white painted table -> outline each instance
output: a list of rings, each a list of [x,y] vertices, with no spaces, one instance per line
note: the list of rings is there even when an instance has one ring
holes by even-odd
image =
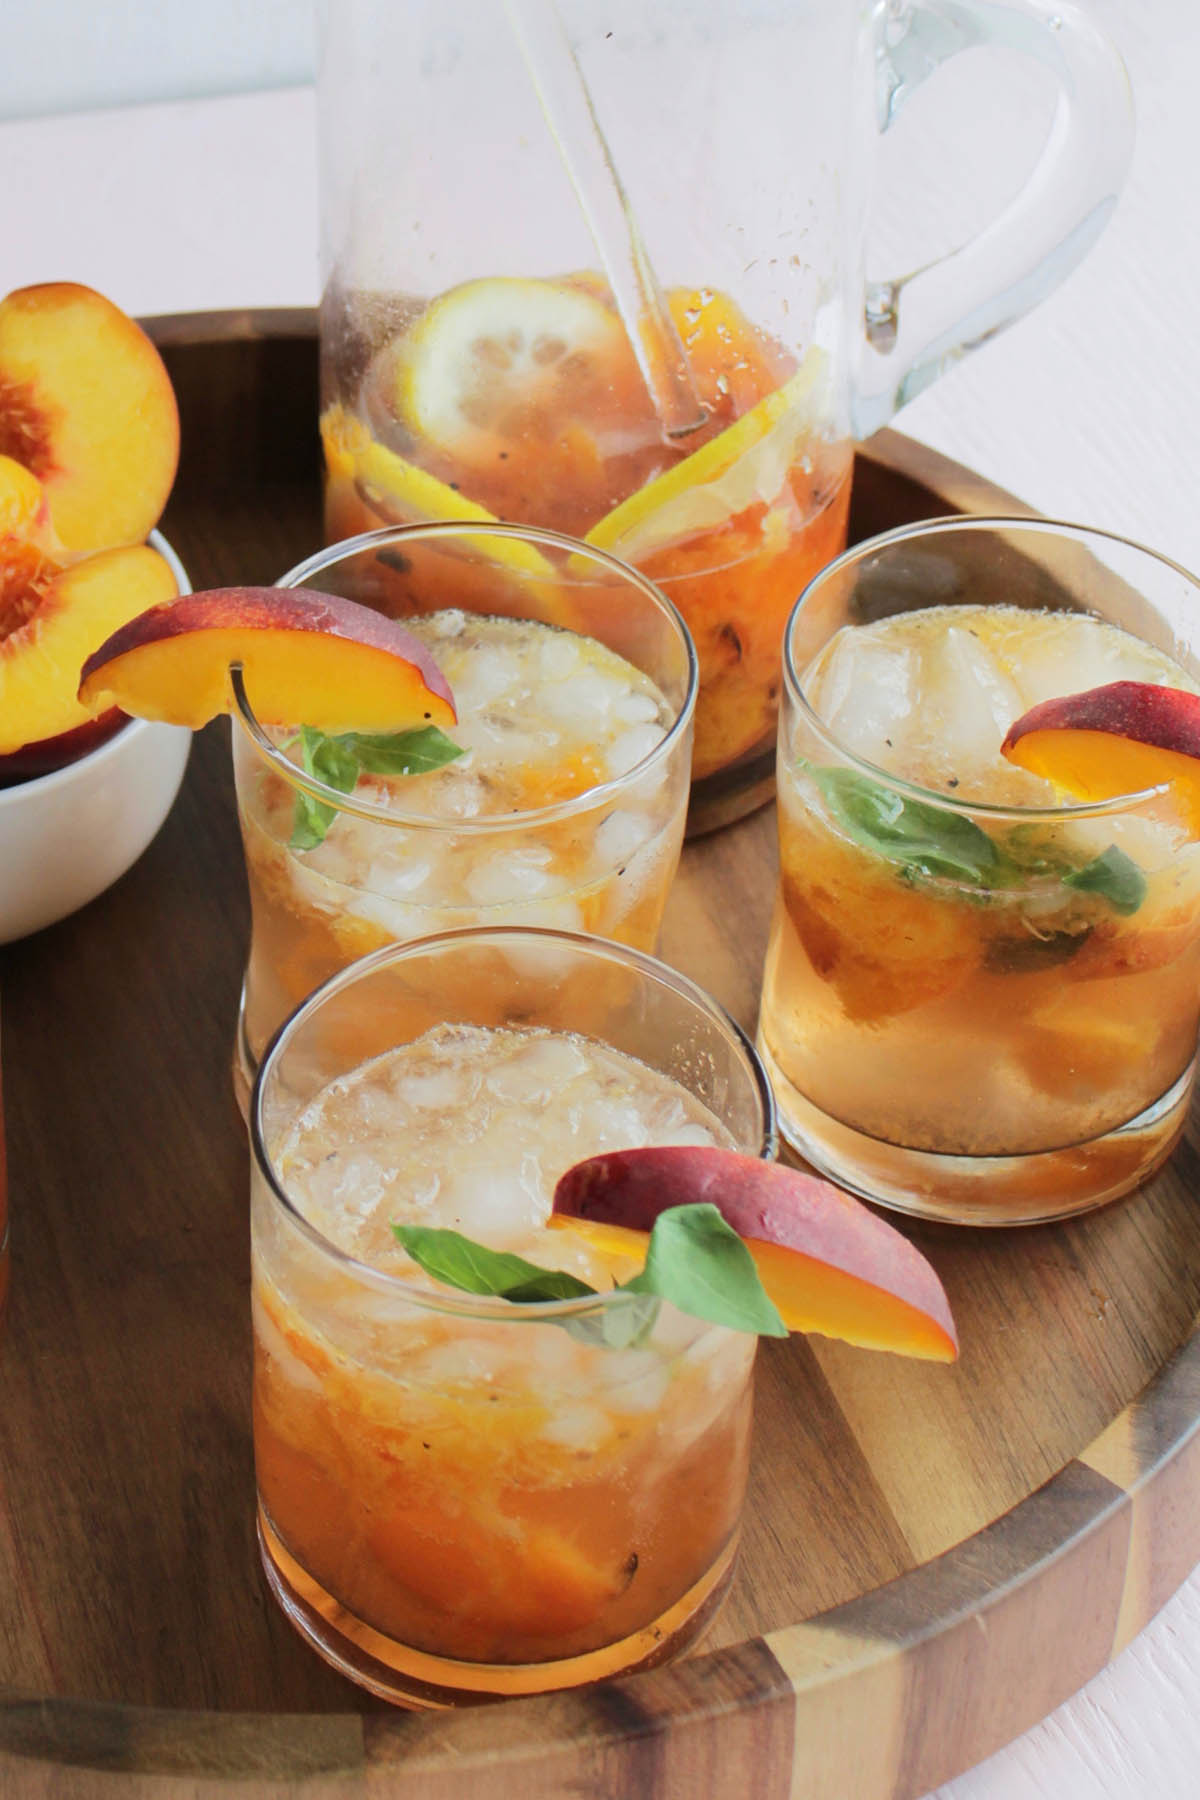
[[[1200,242],[1193,129],[1195,72],[1200,66],[1200,8],[1194,0],[1092,0],[1091,11],[1122,47],[1131,72],[1140,119],[1134,172],[1110,230],[1082,268],[1036,314],[954,371],[901,415],[898,427],[993,479],[1045,512],[1126,532],[1200,571]],[[270,93],[0,125],[0,294],[24,283],[63,278],[87,282],[138,314],[314,303],[317,297],[314,114],[310,90]],[[942,1788],[929,1800],[1195,1800],[1200,1791],[1200,1571],[1116,1663],[1026,1736]],[[894,273],[959,240],[1011,187],[1021,154],[1032,160],[1046,116],[1000,59],[979,59],[965,81],[937,83],[897,126],[884,195],[898,204],[903,189],[923,195],[918,239],[893,237],[872,273]],[[975,143],[948,173],[930,147],[934,120]]]

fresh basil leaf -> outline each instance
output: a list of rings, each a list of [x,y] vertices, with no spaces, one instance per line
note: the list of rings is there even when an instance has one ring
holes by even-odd
[[[372,773],[409,776],[433,771],[462,756],[465,751],[435,725],[392,734],[345,734],[341,740],[353,752],[362,768]]]
[[[301,790],[296,791],[293,817],[293,826],[289,842],[289,848],[304,851],[314,849],[322,843],[336,815],[336,809]]]
[[[341,737],[326,735],[309,726],[301,726],[300,737],[303,763],[307,773],[337,791],[344,793],[352,792],[358,780],[359,762],[354,752]]]
[[[948,877],[981,886],[998,870],[1002,859],[996,846],[984,830],[965,816],[904,796],[851,768],[808,766],[808,772],[816,783],[833,818],[852,839],[890,861],[921,875]]]
[[[1146,878],[1136,863],[1115,845],[1110,845],[1105,851],[1083,867],[1064,876],[1064,884],[1079,891],[1097,893],[1104,897],[1117,913],[1128,916],[1136,912],[1144,900],[1147,888]]]
[[[465,751],[434,725],[391,734],[351,733],[328,735],[306,725],[298,733],[304,771],[340,793],[353,793],[361,770],[384,775],[413,775],[430,772],[461,756]],[[297,791],[290,848],[308,851],[320,845],[338,812],[335,807],[303,792]]]
[[[445,1284],[470,1293],[503,1297],[523,1304],[594,1295],[596,1290],[564,1271],[546,1270],[512,1253],[498,1252],[479,1244],[453,1230],[393,1223],[392,1230],[399,1243],[424,1271]]]
[[[620,1350],[642,1347],[651,1335],[661,1307],[661,1301],[654,1295],[632,1293],[625,1289],[619,1289],[606,1296],[604,1306],[556,1320],[576,1340],[589,1345]]]
[[[710,1202],[666,1208],[654,1221],[643,1271],[622,1286],[622,1291],[657,1295],[687,1314],[743,1332],[782,1337],[789,1331],[762,1285],[753,1258],[742,1240]]]
[[[299,735],[302,765],[306,773],[340,792],[351,793],[357,782],[359,770],[357,759],[334,737],[327,736],[314,728],[302,725]],[[335,807],[301,790],[296,792],[290,847],[299,850],[310,850],[320,845],[337,815]]]

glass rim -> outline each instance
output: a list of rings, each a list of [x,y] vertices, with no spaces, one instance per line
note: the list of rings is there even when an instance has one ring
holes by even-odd
[[[1038,536],[1119,546],[1181,578],[1200,595],[1200,579],[1182,564],[1123,535],[1084,524],[1038,516],[965,514],[935,516],[893,528],[853,544],[809,579],[790,611],[784,635],[783,674],[787,694],[815,735],[846,764],[897,793],[956,814],[983,815],[993,820],[1044,823],[1083,820],[1126,812],[1167,793],[1168,782],[1101,800],[1076,800],[1040,806],[1022,806],[969,799],[921,785],[868,760],[842,743],[811,705],[802,688],[793,655],[794,632],[804,606],[826,582],[875,553],[913,539],[942,537],[954,531],[1024,531]]]
[[[500,937],[541,940],[583,951],[601,961],[622,962],[687,999],[734,1042],[751,1077],[763,1120],[758,1159],[773,1162],[778,1152],[778,1122],[774,1092],[753,1040],[724,1006],[689,977],[654,956],[615,941],[580,933],[517,925],[490,925],[458,928],[381,947],[331,975],[291,1013],[275,1031],[260,1059],[249,1099],[248,1122],[251,1162],[266,1184],[268,1194],[307,1241],[353,1279],[431,1311],[514,1324],[554,1321],[628,1303],[637,1297],[612,1290],[575,1298],[516,1306],[499,1296],[474,1295],[449,1288],[433,1290],[364,1262],[338,1247],[298,1209],[278,1173],[266,1143],[262,1115],[267,1076],[294,1033],[329,999],[383,966],[436,951],[452,943]]]
[[[272,585],[289,590],[301,587],[309,577],[376,546],[427,538],[501,537],[534,542],[588,558],[639,591],[672,625],[684,651],[685,689],[672,722],[659,743],[632,768],[567,799],[529,809],[450,820],[404,811],[392,804],[356,798],[330,786],[300,768],[276,745],[254,713],[245,690],[240,663],[231,667],[232,719],[247,735],[255,749],[288,784],[338,811],[405,829],[480,836],[501,831],[555,823],[608,804],[668,760],[691,725],[698,693],[699,671],[696,647],[680,611],[664,592],[639,571],[605,551],[556,532],[499,521],[446,520],[376,529],[338,542],[309,556],[284,574]]]

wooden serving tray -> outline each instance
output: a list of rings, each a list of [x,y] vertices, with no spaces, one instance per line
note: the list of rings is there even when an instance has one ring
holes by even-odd
[[[1074,1223],[1001,1233],[906,1225],[944,1276],[962,1333],[958,1367],[932,1368],[811,1338],[762,1345],[755,1458],[740,1570],[729,1602],[699,1650],[675,1667],[580,1692],[447,1715],[405,1715],[366,1698],[304,1648],[266,1593],[253,1537],[246,1145],[232,1099],[229,1063],[248,920],[224,726],[200,735],[178,805],[150,851],[116,887],[72,919],[0,952],[14,1257],[0,1412],[0,1792],[56,1800],[94,1794],[431,1800],[627,1796],[642,1800],[913,1800],[1039,1720],[1136,1634],[1200,1557],[1200,1411],[1198,1165],[1192,1141],[1132,1200]],[[319,543],[314,322],[310,314],[224,315],[155,322],[182,402],[185,455],[165,528],[198,586],[271,580]],[[751,1027],[775,876],[771,809],[687,848],[663,949]],[[936,456],[887,431],[858,456],[852,529],[855,537],[928,513],[1028,510]]]

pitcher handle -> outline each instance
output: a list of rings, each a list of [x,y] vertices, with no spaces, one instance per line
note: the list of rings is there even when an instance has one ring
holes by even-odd
[[[1048,66],[1060,84],[1056,111],[1046,147],[1023,189],[992,223],[964,246],[905,277],[866,284],[863,338],[853,404],[855,437],[867,437],[957,360],[1028,311],[1072,270],[1099,236],[1112,212],[1131,158],[1134,114],[1127,73],[1116,49],[1072,0],[888,0],[875,14],[878,127],[885,132],[908,97],[940,65],[964,49],[985,45],[1019,50]]]

